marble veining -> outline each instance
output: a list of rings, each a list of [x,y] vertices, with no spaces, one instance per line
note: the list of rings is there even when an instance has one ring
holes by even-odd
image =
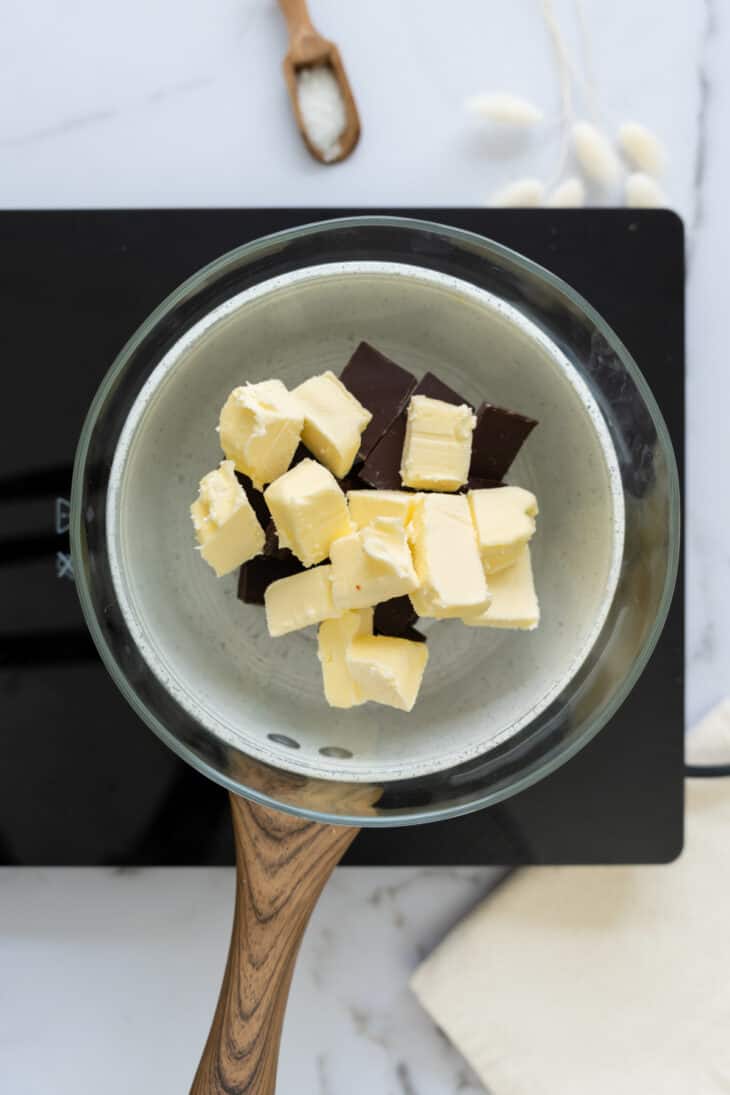
[[[158,103],[171,97],[177,97],[197,91],[208,86],[214,82],[214,77],[210,76],[201,76],[179,81],[156,89],[147,95],[147,102],[151,103]]]
[[[279,69],[287,37],[272,0],[210,0],[206,5],[136,0],[112,7],[81,0],[60,10],[53,0],[10,0],[4,7],[0,75],[0,205],[11,208],[246,205],[473,204],[520,174],[550,178],[559,137],[557,128],[501,146],[477,131],[461,107],[467,95],[494,88],[525,95],[558,120],[559,88],[537,1],[463,0],[445,15],[442,3],[423,0],[415,29],[409,5],[380,0],[361,5],[311,0],[316,22],[342,49],[363,116],[363,139],[354,157],[338,168],[323,168],[310,160],[296,135]],[[216,999],[230,928],[233,875],[229,870],[11,870],[0,871],[0,1076],[12,1094],[97,1095],[94,1079],[104,1068],[107,1095],[139,1090],[174,1095],[187,1089]],[[730,650],[730,494],[720,486],[728,463],[727,256],[730,251],[727,182],[730,165],[730,19],[719,0],[621,0],[583,4],[592,81],[613,122],[631,117],[650,126],[668,147],[669,165],[662,185],[689,228],[688,339],[688,716],[693,722],[725,694]],[[406,986],[411,970],[497,880],[496,871],[403,869],[336,871],[305,937],[284,1030],[280,1089],[284,1095],[449,1095],[484,1091],[461,1058],[421,1011]],[[574,0],[554,0],[574,52],[581,47]],[[35,1052],[30,1032],[44,1030],[44,1053]]]
[[[9,148],[26,146],[41,141],[65,135],[81,129],[97,125],[115,117],[117,111],[109,110],[98,110],[81,115],[62,119],[50,125],[13,136],[3,137],[0,141],[0,146]]]
[[[704,12],[704,21],[698,67],[698,84],[699,90],[696,125],[697,133],[693,179],[693,213],[691,220],[692,237],[690,244],[694,242],[694,237],[701,226],[703,215],[703,188],[707,163],[708,123],[711,89],[711,85],[707,67],[707,51],[709,44],[717,29],[717,17],[714,0],[703,0]]]

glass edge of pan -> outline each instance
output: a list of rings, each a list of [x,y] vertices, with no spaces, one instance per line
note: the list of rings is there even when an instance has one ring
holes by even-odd
[[[396,216],[365,215],[315,222],[273,233],[233,249],[203,267],[174,290],[135,331],[115,359],[96,392],[83,425],[75,455],[71,496],[70,535],[77,589],[85,621],[104,664],[118,688],[137,715],[173,752],[206,776],[230,791],[261,804],[316,821],[367,827],[399,827],[465,815],[508,798],[544,778],[581,750],[611,719],[638,680],[655,647],[669,612],[679,567],[680,541],[680,490],[676,460],[666,424],[653,395],[636,362],[610,326],[590,304],[567,283],[537,263],[477,233],[421,219]],[[604,706],[588,719],[580,734],[531,765],[525,772],[466,800],[379,814],[353,814],[315,810],[276,798],[243,784],[207,763],[172,733],[142,701],[120,667],[98,619],[91,590],[83,509],[87,455],[97,420],[118,379],[137,348],[164,318],[170,315],[178,305],[233,266],[277,247],[334,229],[355,229],[372,227],[419,231],[444,236],[449,242],[474,247],[547,284],[577,307],[600,333],[627,370],[649,412],[657,432],[657,441],[667,463],[669,521],[667,562],[663,588],[652,625],[631,668]]]

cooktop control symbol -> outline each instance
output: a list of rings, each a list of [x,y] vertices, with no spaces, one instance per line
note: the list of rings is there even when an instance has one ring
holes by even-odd
[[[69,528],[70,502],[67,498],[57,497],[55,501],[55,530],[58,535],[68,534]]]
[[[67,535],[69,530],[69,522],[70,504],[68,498],[57,497],[55,501],[55,530],[57,535]],[[57,550],[55,558],[56,578],[74,581],[73,566],[70,552]]]
[[[56,553],[56,574],[57,578],[62,579],[74,580],[72,560],[69,553],[58,551]]]

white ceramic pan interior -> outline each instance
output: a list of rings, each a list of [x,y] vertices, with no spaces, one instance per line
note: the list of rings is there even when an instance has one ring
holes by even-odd
[[[623,499],[616,457],[603,418],[584,382],[555,345],[509,305],[464,282],[412,266],[365,262],[312,267],[266,282],[231,299],[190,330],[161,360],[135,402],[116,452],[108,492],[108,548],[117,596],[131,633],[158,679],[201,724],[248,754],[282,768],[320,778],[378,783],[443,770],[487,751],[519,731],[561,693],[592,647],[610,607],[621,565],[624,526]],[[410,715],[372,704],[346,711],[330,709],[324,701],[314,629],[270,640],[262,608],[242,604],[236,597],[237,575],[217,579],[195,550],[189,512],[199,479],[222,459],[215,430],[221,405],[234,386],[275,376],[290,386],[328,368],[338,373],[363,338],[416,374],[431,370],[474,404],[486,399],[537,418],[540,423],[513,465],[507,480],[535,491],[541,508],[532,556],[543,618],[539,630],[529,633],[466,628],[457,621],[420,621],[428,637],[430,659],[417,705]]]

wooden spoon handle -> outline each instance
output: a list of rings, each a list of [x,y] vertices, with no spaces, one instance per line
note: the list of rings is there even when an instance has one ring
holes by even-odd
[[[237,885],[234,920],[227,964],[214,1018],[190,1095],[274,1095],[279,1045],[287,998],[301,939],[317,899],[335,866],[359,830],[352,828],[319,824],[248,802],[239,796],[230,795],[237,859]]]
[[[279,0],[279,4],[287,24],[291,44],[294,45],[298,40],[311,35],[320,37],[312,23],[307,6],[306,0]]]

